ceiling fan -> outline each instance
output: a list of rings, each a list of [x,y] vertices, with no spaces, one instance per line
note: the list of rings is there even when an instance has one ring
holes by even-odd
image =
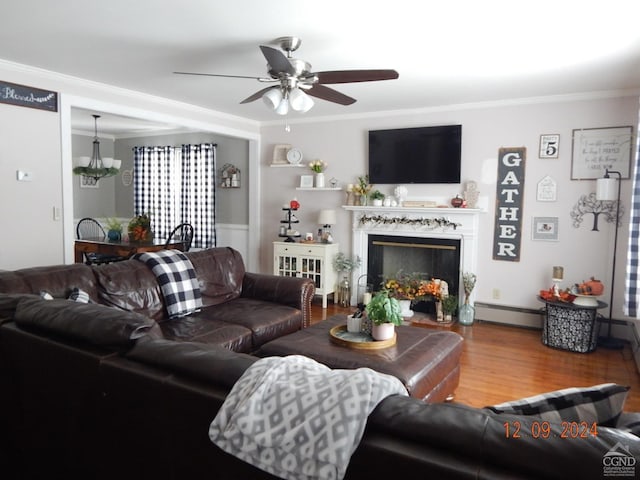
[[[268,77],[258,77],[188,72],[172,72],[176,74],[252,79],[276,84],[260,90],[243,100],[241,104],[252,102],[260,98],[278,113],[283,115],[288,113],[289,107],[296,111],[307,112],[313,105],[313,101],[310,96],[342,105],[351,105],[357,100],[325,85],[332,84],[375,81],[397,79],[399,75],[395,70],[389,69],[367,70],[345,70],[312,72],[310,63],[292,57],[292,53],[301,46],[301,38],[288,36],[276,39],[282,51],[262,44],[260,48],[268,64]]]

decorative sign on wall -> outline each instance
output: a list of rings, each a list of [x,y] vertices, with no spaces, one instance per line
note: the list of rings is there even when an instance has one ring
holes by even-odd
[[[540,136],[539,153],[539,158],[558,158],[559,154],[559,150],[560,134],[545,134]]]
[[[58,108],[58,96],[56,92],[38,89],[37,88],[0,81],[0,103],[4,103],[9,104],[57,112]]]
[[[571,180],[595,179],[603,177],[606,169],[620,171],[622,179],[630,177],[632,126],[622,127],[579,129],[573,130],[572,165]]]
[[[547,174],[537,185],[537,201],[543,201],[552,202],[556,201],[557,197],[557,184],[555,180]]]
[[[493,260],[514,261],[519,261],[520,257],[521,236],[526,152],[526,147],[499,148],[495,222],[493,256]]]

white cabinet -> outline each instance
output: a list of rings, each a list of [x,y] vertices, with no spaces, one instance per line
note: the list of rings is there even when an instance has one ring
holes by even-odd
[[[315,283],[315,293],[322,296],[322,307],[327,309],[327,296],[335,291],[336,279],[336,273],[333,268],[332,262],[334,257],[339,251],[339,244],[274,242],[274,275],[310,278]]]

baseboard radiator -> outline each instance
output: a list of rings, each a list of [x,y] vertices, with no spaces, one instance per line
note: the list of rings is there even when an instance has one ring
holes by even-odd
[[[477,302],[474,304],[475,310],[475,320],[531,328],[542,329],[543,323],[543,315],[542,310],[538,310],[529,308],[515,307]]]

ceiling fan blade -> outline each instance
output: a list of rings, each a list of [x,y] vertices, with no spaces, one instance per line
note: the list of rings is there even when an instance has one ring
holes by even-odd
[[[278,88],[279,87],[270,86],[272,87],[267,87],[259,91],[248,97],[239,103],[243,104],[252,102],[260,98],[268,91],[274,88]]]
[[[318,78],[318,83],[323,84],[352,83],[355,82],[362,82],[386,80],[396,79],[400,76],[397,71],[389,69],[384,70],[352,70],[334,71],[316,72],[315,74]]]
[[[271,47],[265,46],[260,46],[261,50],[273,72],[278,73],[283,73],[291,75],[295,75],[295,70],[285,55],[280,51]]]
[[[174,74],[188,75],[201,76],[222,77],[231,78],[235,78],[252,79],[262,81],[273,81],[273,79],[269,78],[260,77],[246,76],[233,75],[215,74],[202,73],[190,72],[181,72],[175,71]]]
[[[325,100],[343,105],[350,105],[356,102],[356,99],[348,96],[328,87],[322,86],[324,85],[314,84],[311,88],[304,91],[309,95]]]

